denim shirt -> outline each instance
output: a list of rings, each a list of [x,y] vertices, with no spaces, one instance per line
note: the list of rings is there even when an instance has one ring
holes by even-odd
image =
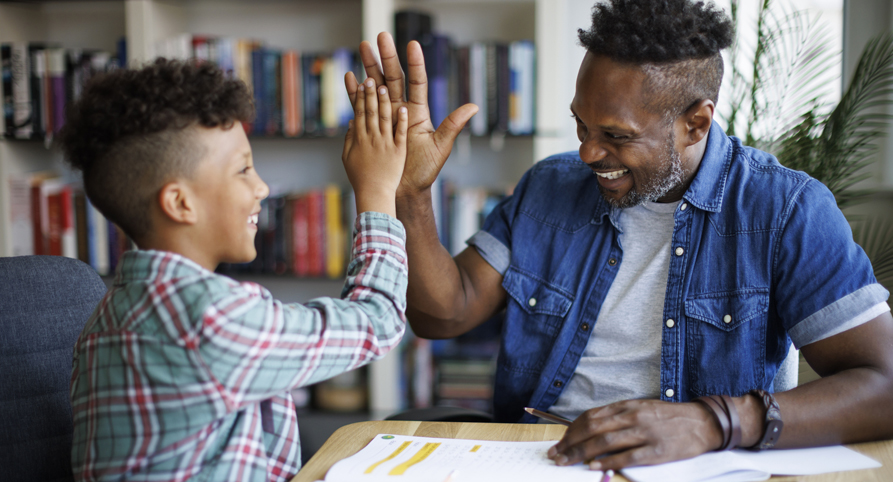
[[[792,342],[797,348],[847,330],[888,311],[888,292],[875,280],[869,260],[852,238],[850,228],[828,188],[808,175],[782,167],[772,155],[742,145],[739,139],[727,136],[714,122],[699,170],[675,212],[670,265],[663,312],[660,373],[661,401],[684,402],[703,395],[726,394],[737,396],[757,387],[772,391],[774,378]],[[494,413],[498,422],[536,421],[522,410],[525,405],[547,411],[574,373],[606,295],[624,258],[618,239],[617,213],[599,193],[597,178],[575,153],[564,153],[539,162],[524,175],[513,193],[488,216],[481,231],[468,241],[503,277],[502,285],[508,295],[495,382]]]

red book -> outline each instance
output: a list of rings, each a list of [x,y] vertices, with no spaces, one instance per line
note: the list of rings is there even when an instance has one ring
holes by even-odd
[[[48,196],[47,201],[48,225],[49,229],[47,233],[47,246],[48,250],[45,254],[56,256],[62,256],[62,231],[63,219],[62,192],[56,192]]]
[[[292,245],[294,265],[292,269],[296,276],[308,276],[309,272],[308,219],[308,200],[306,195],[300,195],[293,199],[292,220]]]
[[[325,272],[325,204],[324,193],[319,190],[314,190],[307,194],[308,202],[308,253],[309,261],[308,276],[323,276]]]

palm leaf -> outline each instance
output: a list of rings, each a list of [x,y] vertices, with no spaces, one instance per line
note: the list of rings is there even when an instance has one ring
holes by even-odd
[[[888,290],[893,291],[893,221],[890,217],[876,214],[871,216],[860,218],[851,222],[854,240],[862,247],[871,262],[876,279]]]

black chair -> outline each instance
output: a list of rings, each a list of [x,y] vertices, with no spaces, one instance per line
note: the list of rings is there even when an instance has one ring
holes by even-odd
[[[69,389],[74,345],[87,320],[106,291],[104,282],[91,267],[78,260],[55,256],[0,257],[0,474],[2,481],[73,481],[71,465],[72,418],[69,397]]]
[[[476,410],[457,407],[441,406],[405,410],[388,417],[384,420],[405,421],[429,421],[452,422],[469,422],[486,423],[493,422],[493,416],[488,413]]]

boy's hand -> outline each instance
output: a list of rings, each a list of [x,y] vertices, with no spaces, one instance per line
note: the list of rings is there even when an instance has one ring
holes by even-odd
[[[377,37],[382,66],[380,66],[371,45],[365,41],[360,44],[359,50],[366,72],[379,84],[387,84],[392,108],[407,107],[410,126],[408,130],[408,157],[398,191],[398,197],[410,199],[417,195],[426,193],[435,180],[450,154],[454,141],[466,123],[479,110],[475,104],[465,104],[451,113],[436,130],[431,121],[427,102],[428,88],[423,54],[419,42],[410,42],[407,48],[408,68],[409,72],[408,101],[404,100],[404,75],[397,56],[397,51],[392,38],[388,33],[383,32]],[[357,81],[351,72],[345,76],[345,85],[352,103],[361,97]]]
[[[351,122],[346,136],[342,158],[349,180],[356,194],[357,212],[376,211],[396,217],[395,196],[404,168],[406,154],[408,115],[405,106],[396,110],[397,121],[395,128],[392,119],[392,108],[386,87],[382,85],[377,88],[373,79],[369,77],[363,85],[359,85],[355,98],[354,107],[355,118]]]

